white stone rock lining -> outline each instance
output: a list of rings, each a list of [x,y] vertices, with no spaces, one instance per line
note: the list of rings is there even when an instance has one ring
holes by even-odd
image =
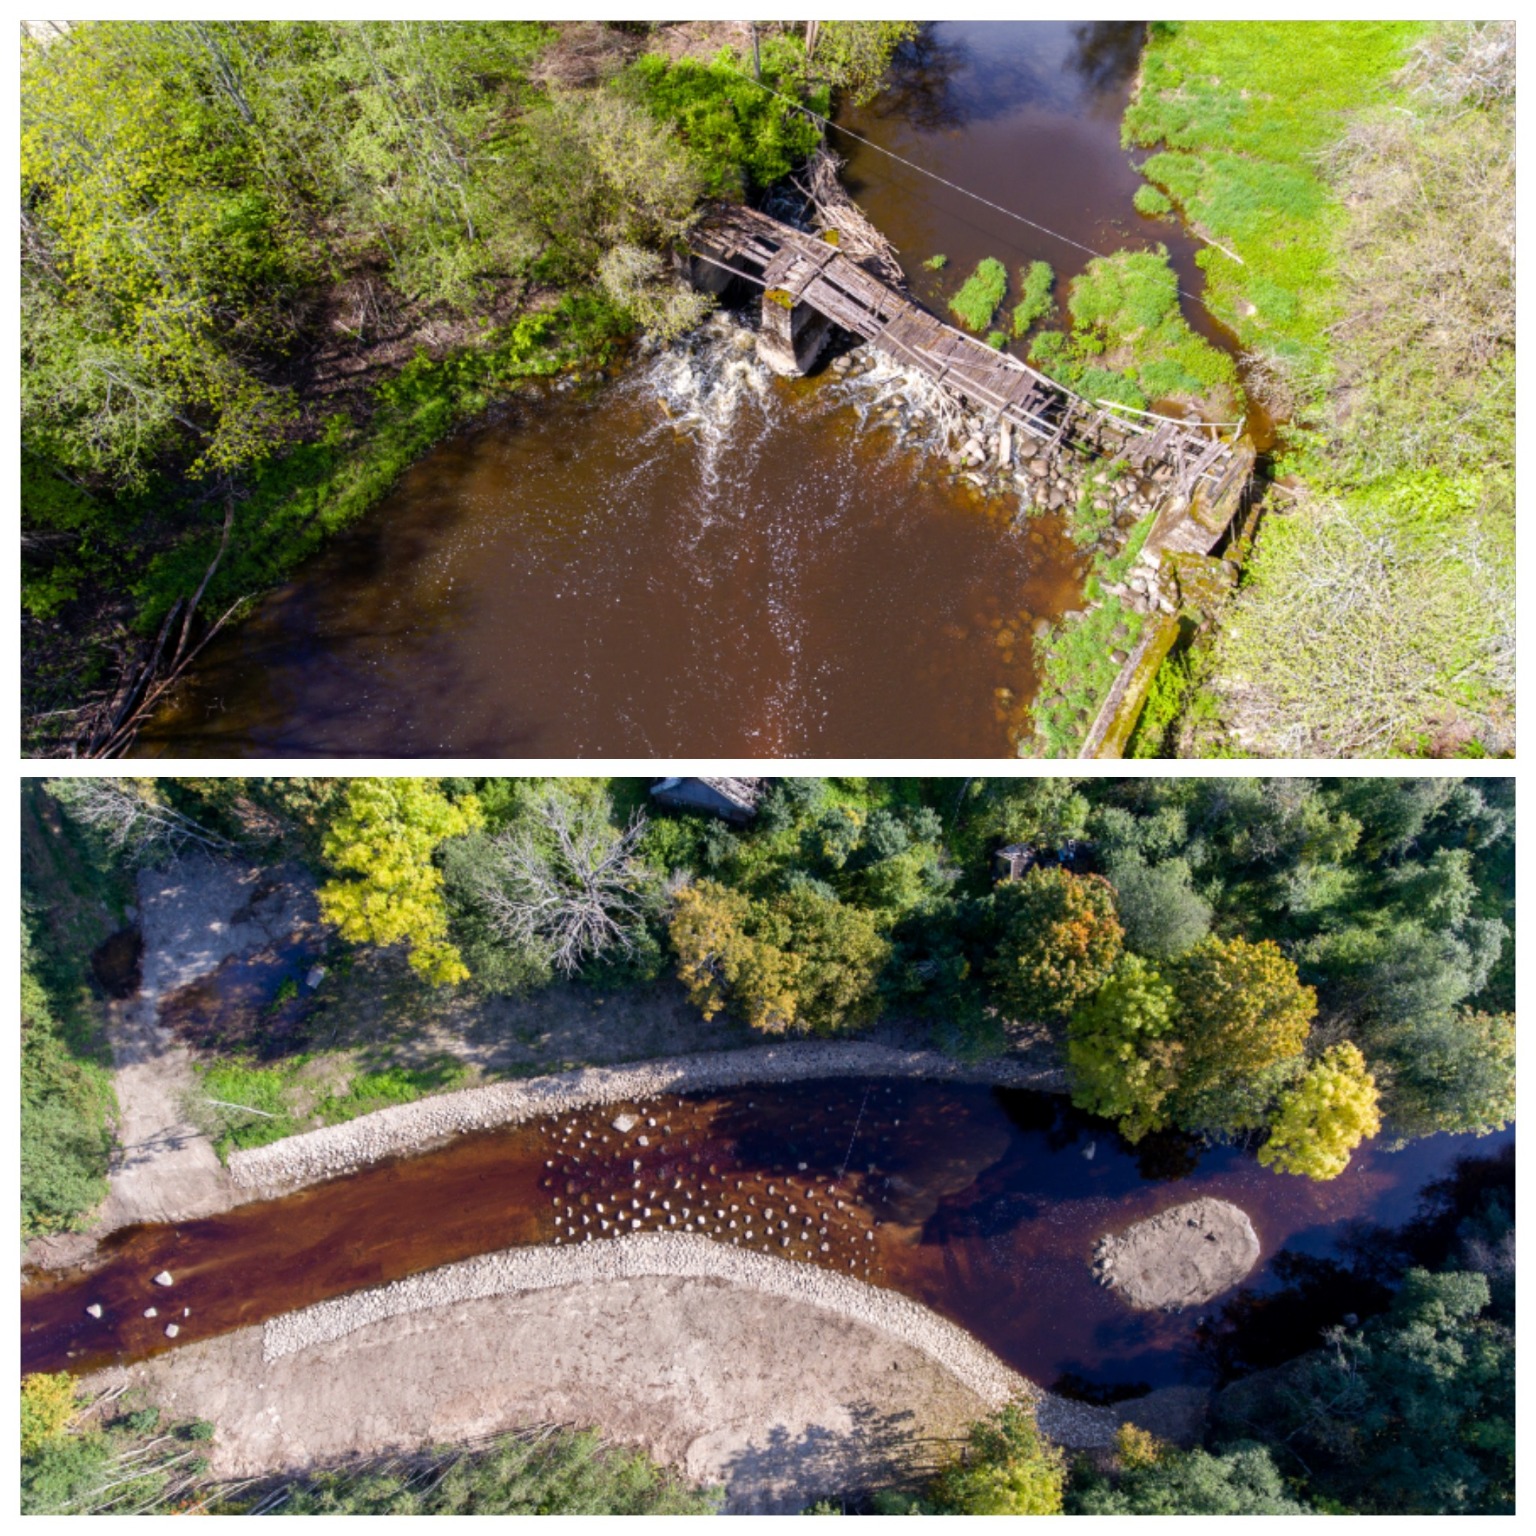
[[[458,1134],[569,1112],[590,1106],[642,1100],[663,1094],[840,1076],[922,1078],[1053,1091],[1065,1082],[1059,1069],[1005,1060],[966,1065],[934,1051],[909,1051],[866,1042],[790,1042],[615,1066],[586,1068],[539,1078],[493,1084],[421,1099],[257,1148],[232,1152],[227,1167],[236,1186],[270,1193],[302,1187],[390,1157],[418,1152]]]

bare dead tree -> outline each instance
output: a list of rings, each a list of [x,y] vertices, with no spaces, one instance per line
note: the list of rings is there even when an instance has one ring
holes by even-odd
[[[606,805],[582,806],[550,793],[532,817],[496,838],[497,870],[483,882],[480,893],[493,928],[508,941],[542,951],[562,974],[573,975],[585,962],[614,949],[631,952],[653,894],[654,878],[634,855],[648,821],[638,811],[621,833],[608,820]]]
[[[195,848],[220,855],[235,850],[236,844],[155,798],[153,781],[131,778],[72,778],[48,781],[47,790],[77,824],[88,829],[111,849],[141,862],[162,857],[174,857]]]

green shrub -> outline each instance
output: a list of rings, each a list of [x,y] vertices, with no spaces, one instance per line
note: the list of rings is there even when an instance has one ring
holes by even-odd
[[[606,1445],[595,1432],[560,1429],[536,1438],[509,1437],[454,1459],[441,1476],[422,1478],[396,1456],[376,1468],[365,1466],[307,1475],[273,1513],[285,1515],[686,1515],[714,1513],[720,1501],[719,1489],[696,1489],[642,1453]]]
[[[109,1119],[116,1105],[110,1078],[103,1065],[72,1047],[69,1013],[91,1006],[81,998],[85,980],[78,956],[70,963],[53,954],[25,919],[22,927],[20,1103],[21,1128],[21,1219],[23,1236],[77,1229],[108,1194],[106,1176],[112,1143]],[[65,979],[73,968],[73,985]]]
[[[1003,300],[1007,287],[1007,270],[1001,261],[989,257],[982,260],[958,292],[949,302],[949,308],[966,327],[977,332],[985,331]]]
[[[796,83],[804,52],[795,38],[765,38],[760,50],[765,91],[741,73],[734,53],[727,48],[709,62],[687,57],[670,60],[658,54],[645,55],[630,66],[622,80],[656,117],[673,124],[704,170],[707,188],[713,195],[736,195],[777,182],[814,150],[820,139],[819,127],[780,96],[799,96]],[[830,106],[824,89],[810,92],[807,104],[824,114]]]
[[[1022,298],[1013,310],[1012,329],[1014,337],[1021,337],[1038,321],[1054,310],[1051,292],[1055,279],[1054,271],[1047,262],[1036,260],[1021,272]]]

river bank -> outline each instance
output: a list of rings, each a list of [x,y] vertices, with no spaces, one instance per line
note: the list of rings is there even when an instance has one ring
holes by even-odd
[[[639,1063],[613,1068],[589,1068],[521,1082],[492,1084],[427,1098],[258,1148],[232,1153],[228,1169],[234,1185],[265,1197],[348,1173],[381,1160],[426,1150],[458,1135],[601,1106],[646,1102],[655,1096],[839,1077],[885,1078],[970,1083],[1065,1093],[1065,1070],[1057,1064],[1004,1059],[968,1065],[933,1051],[906,1051],[873,1043],[853,1041],[836,1043],[794,1042]]]

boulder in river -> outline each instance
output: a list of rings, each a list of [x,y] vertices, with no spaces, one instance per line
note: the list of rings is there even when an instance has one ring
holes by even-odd
[[[1227,1202],[1207,1197],[1175,1207],[1101,1239],[1095,1251],[1095,1270],[1100,1279],[1136,1309],[1174,1311],[1208,1301],[1244,1279],[1258,1261],[1261,1246],[1247,1213]]]
[[[169,1271],[163,1270],[153,1277],[154,1283],[163,1287],[169,1287],[174,1283],[173,1278]]]

